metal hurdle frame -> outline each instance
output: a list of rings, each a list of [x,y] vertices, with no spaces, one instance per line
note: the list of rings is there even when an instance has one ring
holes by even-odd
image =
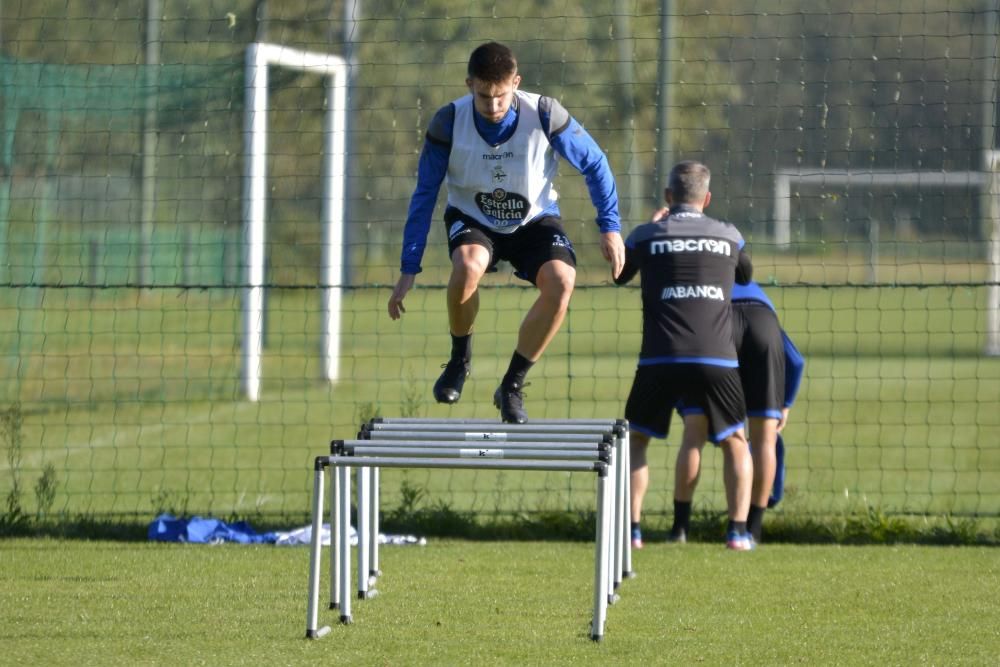
[[[407,455],[395,450],[405,446],[422,450],[426,448],[445,448],[449,450],[477,447],[476,457],[495,457],[494,448],[484,441],[469,442],[463,432],[422,432],[420,442],[409,442],[412,434],[407,432],[387,431],[370,432],[365,424],[359,434],[360,439],[377,435],[378,439],[338,440],[331,442],[331,454],[342,454],[344,446],[372,446],[375,442],[384,447],[391,447],[394,451],[382,451],[381,455]],[[359,540],[367,537],[362,554],[369,565],[367,578],[363,578],[363,572],[359,571],[359,599],[376,595],[377,591],[364,589],[364,585],[373,585],[381,573],[379,566],[379,468],[359,468],[357,484],[365,483],[364,472],[368,473],[368,523],[359,526]],[[506,433],[502,445],[505,450],[523,450],[536,449],[554,452],[577,449],[584,445],[592,447],[613,446],[616,439],[609,433],[598,434],[545,435],[545,440],[539,440],[540,435],[533,433]],[[418,450],[410,454],[418,456],[429,456]],[[331,602],[338,600],[331,586]],[[548,458],[558,459],[565,457],[559,455]],[[613,581],[612,596],[617,582]],[[526,458],[546,458],[539,455]]]
[[[591,626],[591,639],[598,642],[603,638],[608,602],[607,587],[611,566],[612,515],[615,507],[613,498],[608,489],[609,463],[602,460],[568,460],[558,461],[509,458],[445,458],[338,456],[317,456],[314,463],[314,484],[312,506],[312,535],[310,555],[306,638],[317,639],[330,632],[330,626],[318,627],[319,590],[322,546],[319,537],[323,513],[324,483],[324,468],[330,467],[334,480],[330,488],[336,492],[337,539],[331,539],[333,550],[337,551],[339,590],[344,593],[339,602],[341,624],[352,623],[350,595],[345,594],[351,587],[350,546],[349,536],[350,518],[350,468],[377,468],[381,467],[498,470],[527,470],[561,472],[597,472],[597,512],[595,546],[594,609]],[[359,487],[358,508],[367,503]],[[359,547],[363,544],[359,532]]]
[[[421,441],[418,446],[423,447],[426,440],[451,440],[472,446],[472,440],[479,442],[481,448],[487,442],[502,440],[506,449],[510,449],[535,446],[546,449],[572,449],[582,442],[592,443],[594,432],[565,434],[551,433],[544,433],[544,441],[539,441],[539,434],[531,432],[477,432],[474,438],[470,437],[470,433],[461,431],[430,431],[418,430]],[[370,474],[372,491],[369,495],[370,513],[372,524],[368,546],[371,567],[369,573],[369,579],[373,582],[381,575],[378,562],[379,555],[378,530],[379,513],[378,508],[379,497],[378,468],[372,468]],[[374,432],[370,426],[373,422],[362,424],[358,439],[374,438],[381,440],[408,440],[415,434],[411,431],[379,430]],[[611,430],[606,432],[606,442],[614,444],[616,440]],[[496,426],[498,422],[480,419],[477,423]],[[336,454],[335,445],[337,440],[331,443],[331,454]],[[441,423],[441,420],[428,420],[424,423]],[[454,420],[448,423],[467,423]],[[621,453],[616,457],[621,461]],[[604,420],[609,424],[614,422]]]
[[[617,479],[615,440],[609,432],[594,433],[562,436],[564,442],[552,443],[525,439],[541,437],[537,434],[520,434],[517,442],[494,441],[486,448],[480,442],[470,443],[458,436],[448,440],[426,440],[403,437],[374,440],[336,440],[331,443],[331,455],[396,456],[482,458],[510,458],[552,461],[582,459],[607,461],[613,482]],[[381,573],[378,566],[378,512],[361,505],[358,516],[358,600],[377,596],[378,591],[372,587]],[[377,467],[358,468],[358,487],[359,503],[367,502],[371,506],[378,499]],[[614,565],[608,572],[607,592],[609,605],[617,601]],[[331,609],[336,608],[340,600],[338,590],[331,584]],[[339,565],[331,558],[331,581]],[[407,436],[411,433],[378,432],[382,435]],[[614,548],[618,542],[612,542],[610,546]]]
[[[363,425],[358,437],[376,437],[380,439],[414,437],[434,438],[438,440],[451,439],[470,441],[511,441],[541,439],[528,434],[544,434],[544,439],[559,442],[574,441],[566,436],[608,432],[613,436],[617,451],[615,475],[614,545],[615,551],[612,572],[613,590],[617,590],[623,579],[634,578],[629,527],[631,512],[629,423],[624,419],[571,419],[551,418],[534,419],[524,424],[506,424],[493,419],[473,418],[446,419],[411,417],[377,417]],[[412,431],[408,437],[405,431]]]

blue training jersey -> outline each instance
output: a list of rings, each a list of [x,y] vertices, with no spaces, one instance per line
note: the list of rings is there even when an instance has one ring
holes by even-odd
[[[539,111],[542,126],[553,149],[573,167],[584,176],[590,198],[597,212],[596,221],[601,232],[613,232],[621,229],[616,186],[607,158],[590,135],[553,98],[542,98],[545,102]],[[403,235],[403,245],[401,255],[401,272],[411,274],[419,273],[438,193],[448,171],[454,116],[453,103],[438,110],[428,130],[418,164],[417,184],[411,199]],[[474,114],[476,128],[484,140],[491,145],[499,145],[510,139],[517,127],[520,109],[513,106],[499,123],[489,123],[478,114]],[[558,205],[554,202],[536,217],[559,215]]]
[[[775,307],[761,287],[757,282],[752,281],[745,285],[736,284],[733,289],[732,296],[732,301],[744,301],[749,300],[759,302],[768,306],[771,310],[776,312]]]
[[[784,345],[785,357],[785,396],[784,407],[790,408],[793,404],[798,392],[804,372],[805,361],[803,356],[791,340],[787,333],[782,329],[782,337]]]

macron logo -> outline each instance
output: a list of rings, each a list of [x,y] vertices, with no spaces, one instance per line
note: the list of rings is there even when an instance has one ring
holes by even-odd
[[[692,252],[705,252],[728,256],[732,256],[731,243],[722,240],[703,238],[690,238],[688,239],[670,239],[651,242],[651,254],[658,254]]]

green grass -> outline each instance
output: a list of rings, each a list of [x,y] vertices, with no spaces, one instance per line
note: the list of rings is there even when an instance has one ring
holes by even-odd
[[[404,320],[392,323],[384,311],[388,288],[349,290],[344,301],[341,380],[332,387],[319,379],[319,294],[306,288],[271,291],[262,400],[256,405],[243,400],[238,387],[241,324],[236,290],[6,290],[0,316],[0,348],[13,352],[4,405],[18,399],[25,414],[19,464],[0,458],[0,493],[7,494],[15,468],[20,471],[26,511],[36,510],[31,490],[47,464],[54,465],[56,493],[50,516],[150,516],[161,510],[237,515],[304,514],[310,498],[310,462],[334,438],[353,437],[363,413],[449,417],[496,417],[490,398],[512,350],[520,318],[535,296],[530,289],[485,289],[475,342],[473,371],[461,404],[451,407],[433,404],[429,391],[448,347],[442,289],[427,286],[412,292]],[[985,290],[962,287],[892,288],[770,287],[787,329],[807,355],[806,379],[786,433],[789,495],[780,512],[836,515],[860,505],[894,513],[995,517],[1000,508],[1000,413],[1000,359],[982,357]],[[613,417],[622,414],[639,344],[638,291],[593,287],[578,290],[564,327],[531,375],[527,403],[533,417]],[[575,509],[591,504],[590,482],[563,474],[413,472],[408,480],[428,491],[428,500],[484,514]],[[651,451],[653,481],[646,507],[649,514],[669,512],[676,433]],[[718,453],[709,450],[697,501],[703,510],[724,506]],[[385,505],[397,503],[403,473],[391,472],[384,477]],[[492,284],[505,285],[509,278],[492,277]]]
[[[304,640],[308,551],[303,548],[174,545],[11,539],[0,541],[0,634],[5,662],[12,664],[315,664],[322,661],[349,664],[479,665],[740,664],[922,664],[993,665],[1000,642],[1000,610],[995,601],[1000,585],[1000,562],[994,548],[797,546],[768,544],[750,554],[729,553],[718,542],[677,546],[654,543],[633,555],[637,578],[622,583],[621,600],[609,608],[605,640],[597,645],[588,639],[592,599],[593,547],[592,543],[430,541],[426,547],[383,548],[379,598],[352,602],[353,625],[337,625],[337,612],[320,610],[321,624],[332,624],[332,633],[319,641]]]

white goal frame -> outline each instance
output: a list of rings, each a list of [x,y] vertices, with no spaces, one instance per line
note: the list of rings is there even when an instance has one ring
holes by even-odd
[[[989,265],[986,312],[986,341],[983,353],[988,356],[1000,356],[1000,172],[1000,151],[990,151],[987,160],[988,172],[968,171],[951,172],[872,170],[831,170],[820,168],[779,169],[775,174],[774,187],[774,221],[773,242],[777,248],[784,250],[790,246],[791,196],[791,183],[865,187],[888,186],[901,186],[918,187],[923,186],[976,187],[980,189],[983,205],[982,213],[990,223],[991,234],[988,242],[987,261]]]
[[[252,43],[246,50],[243,205],[244,233],[243,239],[246,270],[243,304],[244,335],[243,339],[242,388],[248,400],[256,402],[260,397],[263,335],[265,270],[268,83],[268,70],[271,65],[323,75],[326,79],[326,111],[323,134],[322,215],[323,230],[320,286],[322,298],[323,327],[321,352],[324,357],[324,378],[331,382],[337,381],[339,373],[340,317],[342,288],[348,67],[345,59],[334,55],[298,50],[274,44]]]

